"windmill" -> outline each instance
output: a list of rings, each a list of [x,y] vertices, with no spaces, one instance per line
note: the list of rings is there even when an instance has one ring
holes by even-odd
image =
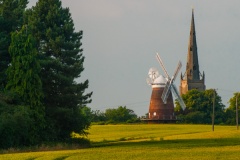
[[[162,75],[160,75],[156,68],[150,68],[149,72],[148,73],[147,83],[151,86],[152,90],[152,92],[149,107],[148,117],[149,118],[145,119],[148,123],[171,123],[176,121],[176,119],[174,113],[174,105],[172,95],[170,92],[168,98],[166,99],[167,103],[164,103],[161,97],[163,93],[167,81],[166,78]]]
[[[164,89],[161,97],[163,101],[166,105],[167,101],[167,99],[171,91],[173,93],[183,110],[185,110],[186,106],[179,93],[177,90],[176,85],[175,87],[174,80],[175,80],[180,69],[182,65],[180,61],[179,62],[175,71],[171,79],[167,71],[166,70],[164,65],[158,53],[157,52],[156,57],[157,59],[160,64],[161,67],[165,74],[167,82],[166,81],[165,87]]]

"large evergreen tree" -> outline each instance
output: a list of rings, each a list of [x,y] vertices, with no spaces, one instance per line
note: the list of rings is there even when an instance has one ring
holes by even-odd
[[[23,23],[23,14],[25,10],[28,0],[0,0],[0,90],[4,89],[7,82],[6,77],[6,71],[11,61],[11,59],[8,50],[11,40],[11,35],[10,33],[17,30],[20,30]]]
[[[18,33],[17,31],[12,33],[12,38],[11,43],[9,48],[9,52],[12,60],[10,65],[7,70],[7,76],[8,82],[6,86],[6,89],[11,92],[17,94],[20,100],[25,107],[29,114],[32,122],[27,125],[31,125],[31,130],[29,130],[29,140],[32,144],[39,143],[43,138],[41,135],[43,130],[45,126],[45,113],[44,108],[42,104],[43,95],[42,90],[42,85],[41,80],[39,76],[40,70],[40,66],[37,57],[36,43],[33,37],[29,33],[28,35],[28,30],[26,26],[23,26],[21,30]]]
[[[91,102],[90,96],[91,98],[92,93],[85,94],[85,89],[88,88],[88,79],[82,83],[77,83],[75,78],[79,78],[81,73],[84,69],[83,66],[84,58],[81,47],[82,31],[75,32],[74,24],[68,8],[63,8],[60,0],[39,0],[34,7],[27,11],[25,23],[31,28],[31,33],[37,41],[37,49],[38,51],[41,69],[40,76],[43,84],[44,104],[46,107],[46,112],[49,122],[49,131],[50,131],[49,135],[56,135],[56,138],[64,139],[69,135],[71,131],[75,131],[80,132],[88,127],[89,124],[84,124],[81,115],[81,106]]]
[[[37,54],[36,45],[35,41],[31,35],[26,32],[28,32],[27,27],[24,26],[19,32],[13,32],[12,35],[12,39],[11,44],[9,48],[9,52],[11,56],[12,59],[11,64],[8,68],[7,71],[8,82],[6,88],[7,89],[18,94],[21,98],[23,102],[31,107],[31,108],[42,107],[42,103],[41,101],[43,97],[41,80],[39,76],[40,71],[40,67],[39,63],[37,59]]]

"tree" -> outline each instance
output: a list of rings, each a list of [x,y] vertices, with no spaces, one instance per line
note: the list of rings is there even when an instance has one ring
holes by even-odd
[[[40,71],[40,67],[39,63],[37,59],[37,54],[36,45],[35,41],[32,36],[27,33],[28,31],[25,25],[23,28],[18,32],[13,32],[12,35],[12,39],[11,44],[9,48],[9,52],[11,56],[12,62],[11,60],[11,65],[8,67],[7,72],[8,82],[6,88],[7,89],[13,92],[16,92],[21,98],[24,103],[28,105],[32,108],[42,107],[42,102],[41,102],[43,97],[42,88],[42,84],[41,80],[39,76]]]
[[[39,63],[37,59],[37,55],[36,44],[34,39],[29,33],[25,25],[19,32],[12,32],[12,40],[9,48],[9,52],[12,60],[10,65],[7,70],[7,76],[8,82],[6,86],[6,89],[18,95],[21,101],[25,106],[30,108],[30,117],[32,121],[30,126],[32,126],[29,137],[36,137],[35,142],[36,143],[42,140],[40,135],[43,130],[45,126],[45,111],[42,102],[43,97],[41,80],[39,76],[40,71],[40,67]]]
[[[46,114],[48,119],[49,129],[49,135],[52,135],[51,139],[67,139],[72,131],[76,132],[87,128],[87,125],[81,123],[74,125],[72,124],[78,122],[74,114],[78,112],[79,116],[83,116],[81,111],[82,107],[91,102],[91,98],[92,92],[86,94],[84,93],[88,86],[88,80],[86,80],[82,83],[78,83],[76,80],[81,74],[84,69],[83,65],[84,57],[82,54],[83,50],[81,48],[82,31],[75,32],[74,24],[68,8],[63,8],[60,0],[39,0],[36,5],[27,11],[26,14],[25,22],[31,30],[31,33],[37,42],[37,48],[41,67],[40,76],[42,83],[44,98],[43,102],[46,108]],[[58,119],[65,113],[68,117],[63,116],[62,119]],[[65,124],[69,126],[64,126]]]
[[[106,119],[110,122],[114,123],[118,123],[135,121],[137,119],[137,115],[135,114],[133,110],[129,109],[126,108],[126,106],[122,107],[123,106],[120,106],[116,109],[107,109],[105,112]]]
[[[35,115],[35,111],[28,106],[27,105],[23,105],[21,100],[18,94],[11,92],[5,90],[5,92],[0,92],[0,144],[0,148],[3,149],[7,149],[11,147],[16,147],[29,146],[33,145],[40,144],[39,138],[43,137],[42,136],[41,132],[36,131],[36,128],[39,128],[40,121],[36,121],[35,117],[32,115]]]
[[[237,104],[240,104],[240,92],[236,92],[236,94],[235,92],[232,98],[230,98],[230,99],[228,103],[229,103],[229,105],[228,109],[235,110],[236,110],[236,100],[236,98],[238,103]]]
[[[237,99],[238,108],[239,110],[240,98],[240,94],[239,92],[235,92],[237,93],[234,93],[233,97],[231,98],[230,99],[228,103],[229,103],[229,107],[226,110],[226,114],[225,112],[226,116],[225,116],[226,118],[226,124],[230,124],[232,125],[236,124],[236,101]],[[239,120],[239,117],[238,118]]]
[[[93,110],[91,116],[92,114],[92,122],[99,122],[101,123],[107,120],[106,119],[105,113],[99,110],[95,110],[94,112]]]
[[[2,148],[6,149],[12,147],[18,147],[23,146],[36,144],[36,142],[35,135],[32,135],[32,130],[34,126],[33,124],[34,120],[31,117],[31,111],[29,107],[23,106],[8,106],[8,108],[4,108],[4,112],[1,112],[0,117],[0,148]],[[1,110],[3,106],[0,106]]]
[[[206,114],[202,112],[198,111],[193,111],[195,112],[191,112],[184,116],[184,121],[185,123],[196,124],[202,124],[204,120],[204,119],[206,116]]]
[[[210,124],[212,120],[212,114],[213,106],[214,94],[216,95],[215,98],[215,123],[218,124],[224,122],[223,117],[224,119],[224,105],[222,104],[221,97],[217,94],[216,90],[211,89],[203,91],[193,90],[188,91],[186,94],[182,95],[182,97],[186,105],[186,109],[183,112],[178,102],[176,105],[175,111],[178,116],[182,117],[183,121],[186,123],[197,123]],[[195,118],[198,117],[200,118]]]
[[[8,50],[9,46],[11,42],[11,32],[22,29],[21,28],[23,23],[23,15],[28,2],[27,0],[0,0],[0,90],[3,90],[5,87],[7,82],[6,75],[6,71],[9,65],[10,65],[11,59]]]

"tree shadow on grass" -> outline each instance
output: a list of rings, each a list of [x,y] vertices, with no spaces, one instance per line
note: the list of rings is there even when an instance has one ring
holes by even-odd
[[[132,146],[130,147],[139,146],[157,147],[160,148],[189,148],[208,147],[216,147],[229,146],[233,146],[240,145],[240,138],[228,138],[208,139],[188,139],[168,140],[164,140],[160,138],[159,140],[149,140],[137,142],[127,141],[111,141],[97,142],[92,144],[92,147],[100,147],[111,146],[115,147],[119,146],[123,147],[125,146],[127,147]]]
[[[56,158],[53,160],[63,160],[69,157],[70,156],[64,156]]]

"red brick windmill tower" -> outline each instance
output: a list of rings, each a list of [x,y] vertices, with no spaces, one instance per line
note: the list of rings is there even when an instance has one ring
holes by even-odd
[[[176,88],[176,87],[173,83],[181,67],[181,63],[180,61],[173,76],[170,78],[167,72],[159,55],[157,53],[157,59],[159,62],[167,78],[161,75],[159,75],[158,71],[154,68],[150,68],[149,73],[148,72],[149,78],[147,79],[147,83],[152,86],[152,93],[149,107],[148,120],[147,118],[148,123],[169,123],[174,122],[176,121],[176,117],[174,115],[174,104],[173,102],[172,91],[183,109],[187,108],[186,107]]]

